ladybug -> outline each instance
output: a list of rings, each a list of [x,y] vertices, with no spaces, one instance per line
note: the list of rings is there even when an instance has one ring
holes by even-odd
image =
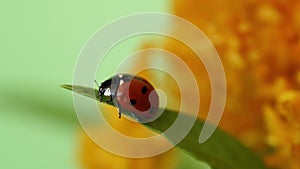
[[[119,118],[121,118],[121,114],[123,110],[128,111],[140,120],[141,119],[150,119],[155,115],[158,110],[159,105],[159,98],[157,93],[152,85],[148,81],[143,78],[139,76],[128,74],[118,74],[101,83],[99,87],[98,94],[99,94],[100,102],[105,102],[110,104],[114,104],[119,110]]]

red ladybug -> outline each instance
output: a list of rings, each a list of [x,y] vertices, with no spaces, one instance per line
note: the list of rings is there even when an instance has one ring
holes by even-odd
[[[147,119],[151,118],[155,115],[158,110],[159,105],[159,98],[157,93],[152,85],[148,81],[141,77],[133,75],[127,74],[118,74],[103,82],[99,87],[99,93],[100,101],[112,104],[119,108],[119,119],[121,116],[121,111],[124,109],[132,113],[139,119]]]

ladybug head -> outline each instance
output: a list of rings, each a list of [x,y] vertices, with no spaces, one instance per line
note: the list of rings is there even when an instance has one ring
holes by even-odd
[[[99,94],[100,101],[103,102],[108,102],[112,101],[113,93],[111,89],[111,79],[104,81],[99,88],[98,94]]]

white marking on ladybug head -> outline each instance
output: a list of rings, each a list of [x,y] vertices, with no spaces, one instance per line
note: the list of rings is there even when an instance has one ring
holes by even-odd
[[[107,88],[104,93],[104,96],[111,96],[111,92],[110,88]]]
[[[125,81],[122,79],[121,79],[119,83],[119,85],[122,85]]]

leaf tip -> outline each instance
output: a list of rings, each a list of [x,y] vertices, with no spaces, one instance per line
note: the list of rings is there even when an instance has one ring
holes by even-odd
[[[72,90],[73,89],[72,85],[64,84],[60,85],[60,87],[61,87],[68,90]]]

